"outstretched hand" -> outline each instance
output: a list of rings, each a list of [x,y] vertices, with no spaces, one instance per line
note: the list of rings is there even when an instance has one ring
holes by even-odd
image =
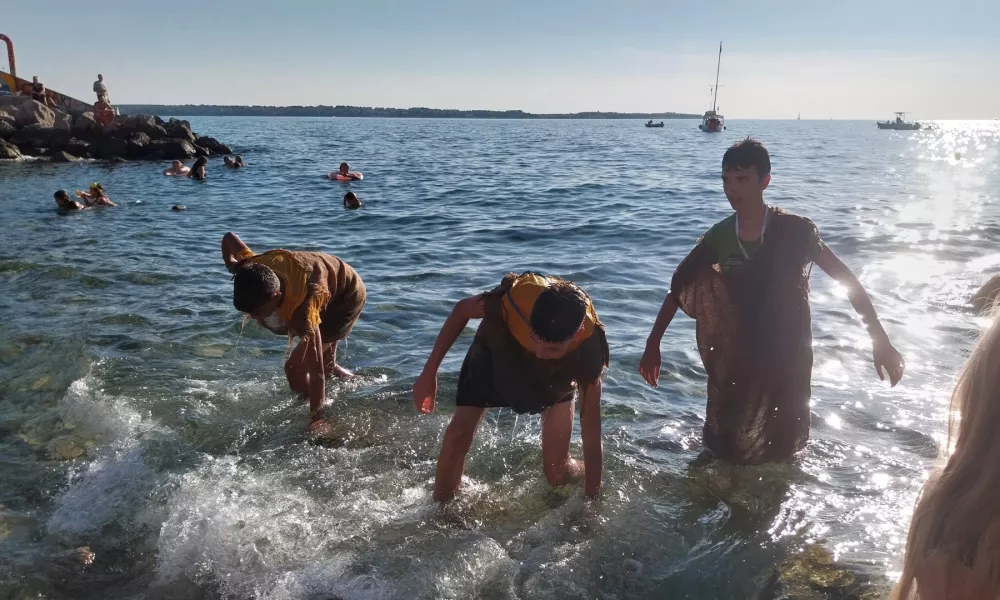
[[[433,372],[423,371],[414,384],[413,389],[414,402],[416,410],[422,414],[429,414],[433,413],[436,403],[437,385],[437,373]]]
[[[647,345],[640,361],[639,371],[644,380],[650,385],[655,388],[657,387],[661,368],[661,353],[659,347]]]
[[[875,342],[873,348],[873,360],[876,371],[882,381],[886,380],[884,375],[888,374],[891,387],[894,387],[902,378],[905,368],[905,361],[901,355],[886,338]]]

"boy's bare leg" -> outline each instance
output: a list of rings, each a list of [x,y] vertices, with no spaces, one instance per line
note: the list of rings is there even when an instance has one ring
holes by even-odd
[[[460,485],[466,457],[479,424],[487,409],[478,407],[458,406],[446,431],[437,463],[434,496],[434,501],[446,501],[452,499]]]
[[[542,413],[542,443],[543,465],[546,478],[550,485],[559,486],[580,479],[584,474],[584,466],[581,461],[571,458],[569,452],[569,444],[573,429],[574,413],[574,401],[568,401],[551,406]]]

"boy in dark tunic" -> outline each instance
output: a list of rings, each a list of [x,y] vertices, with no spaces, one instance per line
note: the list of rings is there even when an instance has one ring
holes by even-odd
[[[520,275],[508,274],[494,290],[459,301],[444,324],[422,373],[413,386],[416,410],[426,415],[434,411],[437,389],[437,373],[443,359],[470,319],[482,319],[462,366],[456,400],[457,407],[444,436],[437,467],[434,499],[441,502],[452,498],[460,485],[465,460],[480,420],[490,407],[509,407],[519,413],[541,413],[543,467],[549,484],[560,485],[585,476],[585,493],[592,498],[600,492],[603,459],[600,410],[602,370],[609,364],[609,351],[603,327],[588,295],[570,282],[529,272]],[[584,465],[569,456],[569,444],[573,426],[574,402],[578,389],[581,397],[581,423]]]
[[[748,138],[732,146],[722,158],[723,188],[735,213],[712,227],[678,267],[648,339],[639,372],[652,387],[657,385],[661,366],[660,341],[678,308],[696,320],[697,343],[708,377],[708,403],[703,435],[705,445],[719,457],[735,464],[754,464],[788,458],[805,446],[809,435],[810,420],[811,372],[813,360],[808,278],[813,262],[847,289],[851,303],[865,323],[873,343],[874,366],[881,380],[886,372],[893,387],[902,376],[905,362],[890,342],[867,293],[850,269],[823,243],[813,222],[764,203],[763,193],[770,181],[770,157],[761,142]]]

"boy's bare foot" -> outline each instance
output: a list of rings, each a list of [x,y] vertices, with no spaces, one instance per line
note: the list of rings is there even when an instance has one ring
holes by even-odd
[[[350,379],[356,377],[353,373],[336,363],[331,370],[332,375],[342,379]]]

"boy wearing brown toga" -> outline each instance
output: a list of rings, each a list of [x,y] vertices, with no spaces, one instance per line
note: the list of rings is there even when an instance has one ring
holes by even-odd
[[[519,413],[542,413],[541,442],[544,474],[551,485],[561,485],[584,476],[586,495],[597,496],[601,483],[603,460],[600,407],[602,374],[610,359],[605,334],[589,296],[573,283],[527,271],[519,276],[509,273],[494,290],[459,301],[445,322],[413,391],[416,410],[427,415],[434,410],[437,391],[437,372],[445,356],[470,319],[482,319],[461,368],[456,399],[456,410],[446,431],[437,464],[434,499],[441,502],[452,498],[460,484],[466,458],[479,422],[490,407],[509,407]],[[569,457],[569,444],[574,422],[574,402],[578,389],[581,400],[580,416],[584,463]]]
[[[234,233],[226,233],[222,242],[222,254],[226,266],[234,275],[233,301],[236,308],[252,317],[261,325],[276,334],[302,338],[285,363],[285,371],[291,390],[309,396],[311,424],[317,424],[323,417],[322,404],[325,399],[325,378],[330,375],[348,379],[354,375],[335,361],[338,341],[347,338],[360,316],[366,301],[366,289],[361,278],[351,266],[334,256],[320,253],[291,251],[276,249],[255,255]]]
[[[708,401],[703,436],[705,446],[722,459],[737,464],[754,464],[788,458],[804,447],[809,437],[810,418],[811,372],[813,359],[808,278],[813,262],[847,289],[851,303],[865,323],[873,343],[874,367],[882,380],[886,371],[893,387],[902,376],[905,362],[890,342],[863,287],[846,265],[823,243],[813,222],[764,203],[763,193],[770,181],[770,158],[765,146],[749,137],[729,148],[722,160],[723,189],[735,213],[712,227],[679,265],[649,337],[640,364],[640,373],[651,386],[657,386],[661,366],[660,341],[678,308],[696,320],[697,343],[708,377]]]

